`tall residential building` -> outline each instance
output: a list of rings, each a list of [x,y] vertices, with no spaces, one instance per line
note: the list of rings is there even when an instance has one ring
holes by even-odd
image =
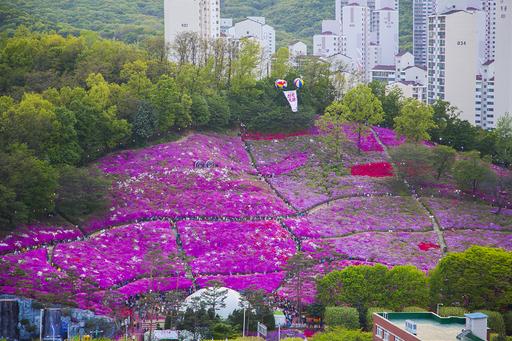
[[[396,55],[399,51],[399,16],[397,11],[389,7],[385,7],[374,10],[373,15],[372,25],[374,28],[373,32],[374,39],[373,43],[377,44],[380,48],[380,59],[378,63],[384,65],[394,65]]]
[[[427,62],[427,49],[428,41],[427,37],[428,27],[427,28],[429,16],[435,14],[437,6],[437,0],[413,0],[413,54],[415,58],[416,64],[426,66]]]
[[[342,28],[343,35],[346,40],[346,55],[352,59],[359,67],[364,74],[364,80],[369,81],[371,76],[370,69],[371,71],[369,54],[370,40],[370,11],[369,7],[361,6],[356,3],[352,3],[343,7]]]
[[[512,36],[511,32],[512,22],[512,5],[510,0],[496,0],[496,10],[497,14],[496,25],[496,45],[495,74],[495,108],[494,127],[500,117],[507,113],[512,114]]]
[[[496,0],[437,0],[437,12],[455,10],[481,11],[481,15],[479,27],[479,50],[480,55],[479,57],[482,64],[489,61],[495,59],[496,39],[496,33],[497,5]]]
[[[458,10],[453,10],[440,14],[436,14],[429,17],[428,39],[428,102],[433,103],[436,99],[446,100],[458,108],[461,112],[461,118],[475,124],[475,82],[477,75],[478,41],[477,37],[478,29],[478,16],[473,12]]]
[[[220,36],[220,4],[219,0],[164,0],[164,10],[165,38],[166,44],[172,44],[180,33],[187,32],[191,32],[198,33],[201,37],[206,39],[217,38]]]

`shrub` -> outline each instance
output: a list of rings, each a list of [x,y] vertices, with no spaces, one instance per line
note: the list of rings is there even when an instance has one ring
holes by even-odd
[[[333,327],[338,326],[343,327],[349,329],[360,329],[359,319],[359,315],[357,309],[350,307],[327,307],[325,311],[325,317],[324,322],[329,326]]]
[[[373,313],[386,312],[392,312],[392,310],[386,308],[374,307],[369,307],[366,316],[366,330],[372,330],[373,326]]]
[[[315,334],[311,339],[313,341],[372,341],[372,333],[367,332],[363,332],[359,330],[348,330],[341,328],[335,328],[327,332]]]
[[[439,312],[440,316],[444,317],[451,316],[460,316],[458,317],[465,316],[463,315],[469,312],[464,308],[460,307],[446,306],[447,307],[441,306]]]
[[[498,311],[506,310],[509,306],[512,293],[512,274],[510,270],[512,266],[512,253],[503,249],[473,246],[463,252],[447,254],[430,273],[430,299],[433,306],[439,302],[443,303],[448,306],[463,306],[472,311],[480,309],[490,309]]]
[[[504,314],[504,319],[506,330],[506,334],[508,335],[512,335],[512,311],[509,311]]]
[[[426,312],[429,310],[424,308],[413,306],[409,306],[411,307],[406,307],[401,310],[404,312]]]
[[[480,312],[487,315],[488,317],[488,326],[490,329],[492,333],[496,333],[499,337],[498,336],[497,340],[505,340],[506,330],[504,319],[502,315],[498,312],[486,310],[481,310]]]

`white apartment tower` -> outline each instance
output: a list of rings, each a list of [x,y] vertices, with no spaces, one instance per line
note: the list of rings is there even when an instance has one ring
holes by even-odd
[[[359,66],[360,70],[364,72],[364,81],[370,81],[370,71],[371,70],[369,54],[370,40],[370,11],[369,7],[359,5],[355,2],[343,7],[342,26],[342,31],[346,41],[346,55],[352,59]]]
[[[496,57],[494,65],[495,71],[495,115],[492,127],[494,127],[500,117],[507,113],[512,114],[512,36],[511,32],[512,22],[512,4],[510,0],[496,0],[496,12],[497,16],[496,23]]]
[[[413,0],[413,54],[415,58],[416,64],[426,66],[427,62],[427,47],[428,41],[427,37],[428,27],[428,20],[429,16],[435,14],[437,6],[437,0]]]
[[[429,104],[438,99],[445,100],[458,108],[461,112],[461,118],[475,124],[475,82],[477,75],[478,41],[477,37],[478,29],[478,16],[473,12],[458,10],[454,10],[430,16],[428,23],[428,91],[427,96]]]
[[[380,48],[380,57],[379,64],[386,65],[394,65],[395,57],[399,51],[399,20],[398,11],[395,10],[389,7],[382,7],[384,8],[376,9],[373,13],[373,20],[372,24],[374,27],[374,34],[375,42]]]
[[[209,39],[214,39],[220,36],[220,0],[164,0],[164,10],[165,38],[166,44],[172,44],[180,33],[185,32],[191,32],[198,33],[202,38]]]

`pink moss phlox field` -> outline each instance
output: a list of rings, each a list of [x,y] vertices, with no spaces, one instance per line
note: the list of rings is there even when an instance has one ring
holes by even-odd
[[[161,256],[166,263],[160,266],[156,272],[162,275],[174,274],[183,272],[183,264],[176,260],[171,262],[167,257],[176,255],[177,249],[175,238],[168,222],[150,222],[146,223],[134,224],[104,232],[88,240],[58,245],[54,251],[53,261],[56,266],[68,271],[74,271],[81,277],[91,279],[98,283],[101,288],[106,288],[132,280],[140,276],[147,276],[150,268],[148,253],[154,251],[156,247],[163,252]]]
[[[129,151],[107,157],[101,161],[99,167],[108,174],[117,175],[112,188],[113,203],[107,216],[92,220],[84,228],[88,233],[109,226],[139,220],[150,220],[156,218],[166,218],[204,216],[220,216],[234,217],[257,216],[269,216],[287,214],[292,212],[281,199],[276,196],[265,182],[258,178],[243,144],[239,138],[193,134],[180,142],[166,144],[135,151]],[[213,161],[212,167],[204,167],[206,161]],[[196,167],[196,160],[203,163]]]
[[[359,140],[357,129],[354,125],[347,124],[343,128],[345,134],[349,140],[353,142],[356,146],[359,145],[360,150],[367,152],[375,151],[382,152],[383,150],[382,146],[379,143],[370,129],[368,127],[361,135],[361,139]]]
[[[285,276],[285,272],[275,272],[276,273],[242,275],[224,276],[207,276],[196,278],[196,284],[200,287],[206,287],[210,281],[218,281],[225,287],[241,292],[247,289],[258,290],[262,290],[267,293],[271,293],[277,290],[280,286]]]
[[[64,291],[72,291],[71,284],[66,281],[66,274],[58,271],[47,262],[48,254],[46,249],[41,248],[17,254],[11,254],[2,256],[2,263],[5,262],[0,273],[0,283],[1,293],[10,294],[27,294],[27,296],[36,296]]]
[[[378,127],[374,126],[373,129],[383,144],[388,147],[396,147],[406,142],[406,138],[402,136],[398,138],[397,135],[394,130],[387,128],[382,127]]]
[[[69,241],[74,240],[82,236],[81,232],[74,226],[64,224],[54,225],[41,224],[35,224],[22,226],[0,239],[0,254],[37,246],[51,244],[57,242]]]
[[[272,176],[290,173],[291,172],[299,168],[304,166],[308,161],[308,157],[306,153],[301,152],[297,152],[287,156],[282,160],[278,162],[259,167],[259,170],[263,176]]]
[[[432,230],[432,223],[429,217],[413,199],[406,197],[385,197],[360,197],[341,199],[312,212],[306,217],[285,220],[286,225],[290,227],[296,235],[305,238],[330,237],[342,236],[356,232],[379,231],[419,231]]]
[[[280,271],[287,261],[295,252],[295,245],[290,235],[275,221],[224,222],[223,222],[180,221],[177,225],[186,255],[193,257],[190,263],[194,274],[221,274],[226,275],[256,273],[263,273]]]
[[[177,142],[162,144],[138,150],[130,150],[111,155],[104,158],[100,161],[99,166],[102,170],[109,174],[136,176],[142,173],[158,173],[167,171],[173,169],[186,169],[193,168],[196,161],[213,161],[218,168],[226,168],[235,171],[253,172],[248,154],[246,152],[239,138],[220,135],[212,135],[192,134]]]
[[[465,230],[459,231],[445,231],[444,236],[449,252],[461,252],[469,248],[473,245],[478,245],[491,247],[502,248],[508,251],[512,251],[512,232],[505,232],[478,230]]]
[[[150,291],[159,292],[163,292],[177,290],[185,290],[191,288],[192,284],[192,280],[182,277],[157,277],[152,279],[148,278],[140,279],[130,283],[117,289],[117,292],[127,297],[144,294]]]
[[[305,210],[330,199],[342,197],[382,195],[391,195],[392,192],[387,182],[388,178],[374,178],[362,176],[337,176],[332,173],[327,181],[332,184],[330,196],[323,192],[321,188],[316,187],[305,178],[286,176],[281,176],[269,179],[270,181],[277,190],[298,209]]]
[[[437,198],[427,198],[423,200],[433,212],[443,229],[472,229],[495,230],[505,230],[512,231],[512,210],[508,209],[503,209],[500,215],[496,214],[498,209],[489,205],[475,202],[451,199]]]
[[[315,239],[304,241],[303,246],[304,250],[315,254],[315,251],[320,248],[329,250],[330,248],[339,254],[362,260],[390,265],[400,265],[411,264],[423,270],[429,270],[433,268],[441,257],[441,253],[439,249],[432,249],[428,251],[423,251],[417,246],[422,242],[438,244],[437,235],[433,232],[366,232],[356,234],[341,238],[323,239]],[[325,257],[326,254],[319,253],[318,257]]]

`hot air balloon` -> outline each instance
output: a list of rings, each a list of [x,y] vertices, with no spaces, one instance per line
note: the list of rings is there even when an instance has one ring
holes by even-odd
[[[275,81],[275,87],[278,89],[286,89],[287,87],[287,81],[285,80],[279,79]]]
[[[304,86],[304,82],[303,79],[299,78],[297,78],[294,80],[294,84],[297,89],[299,89],[303,87]]]

